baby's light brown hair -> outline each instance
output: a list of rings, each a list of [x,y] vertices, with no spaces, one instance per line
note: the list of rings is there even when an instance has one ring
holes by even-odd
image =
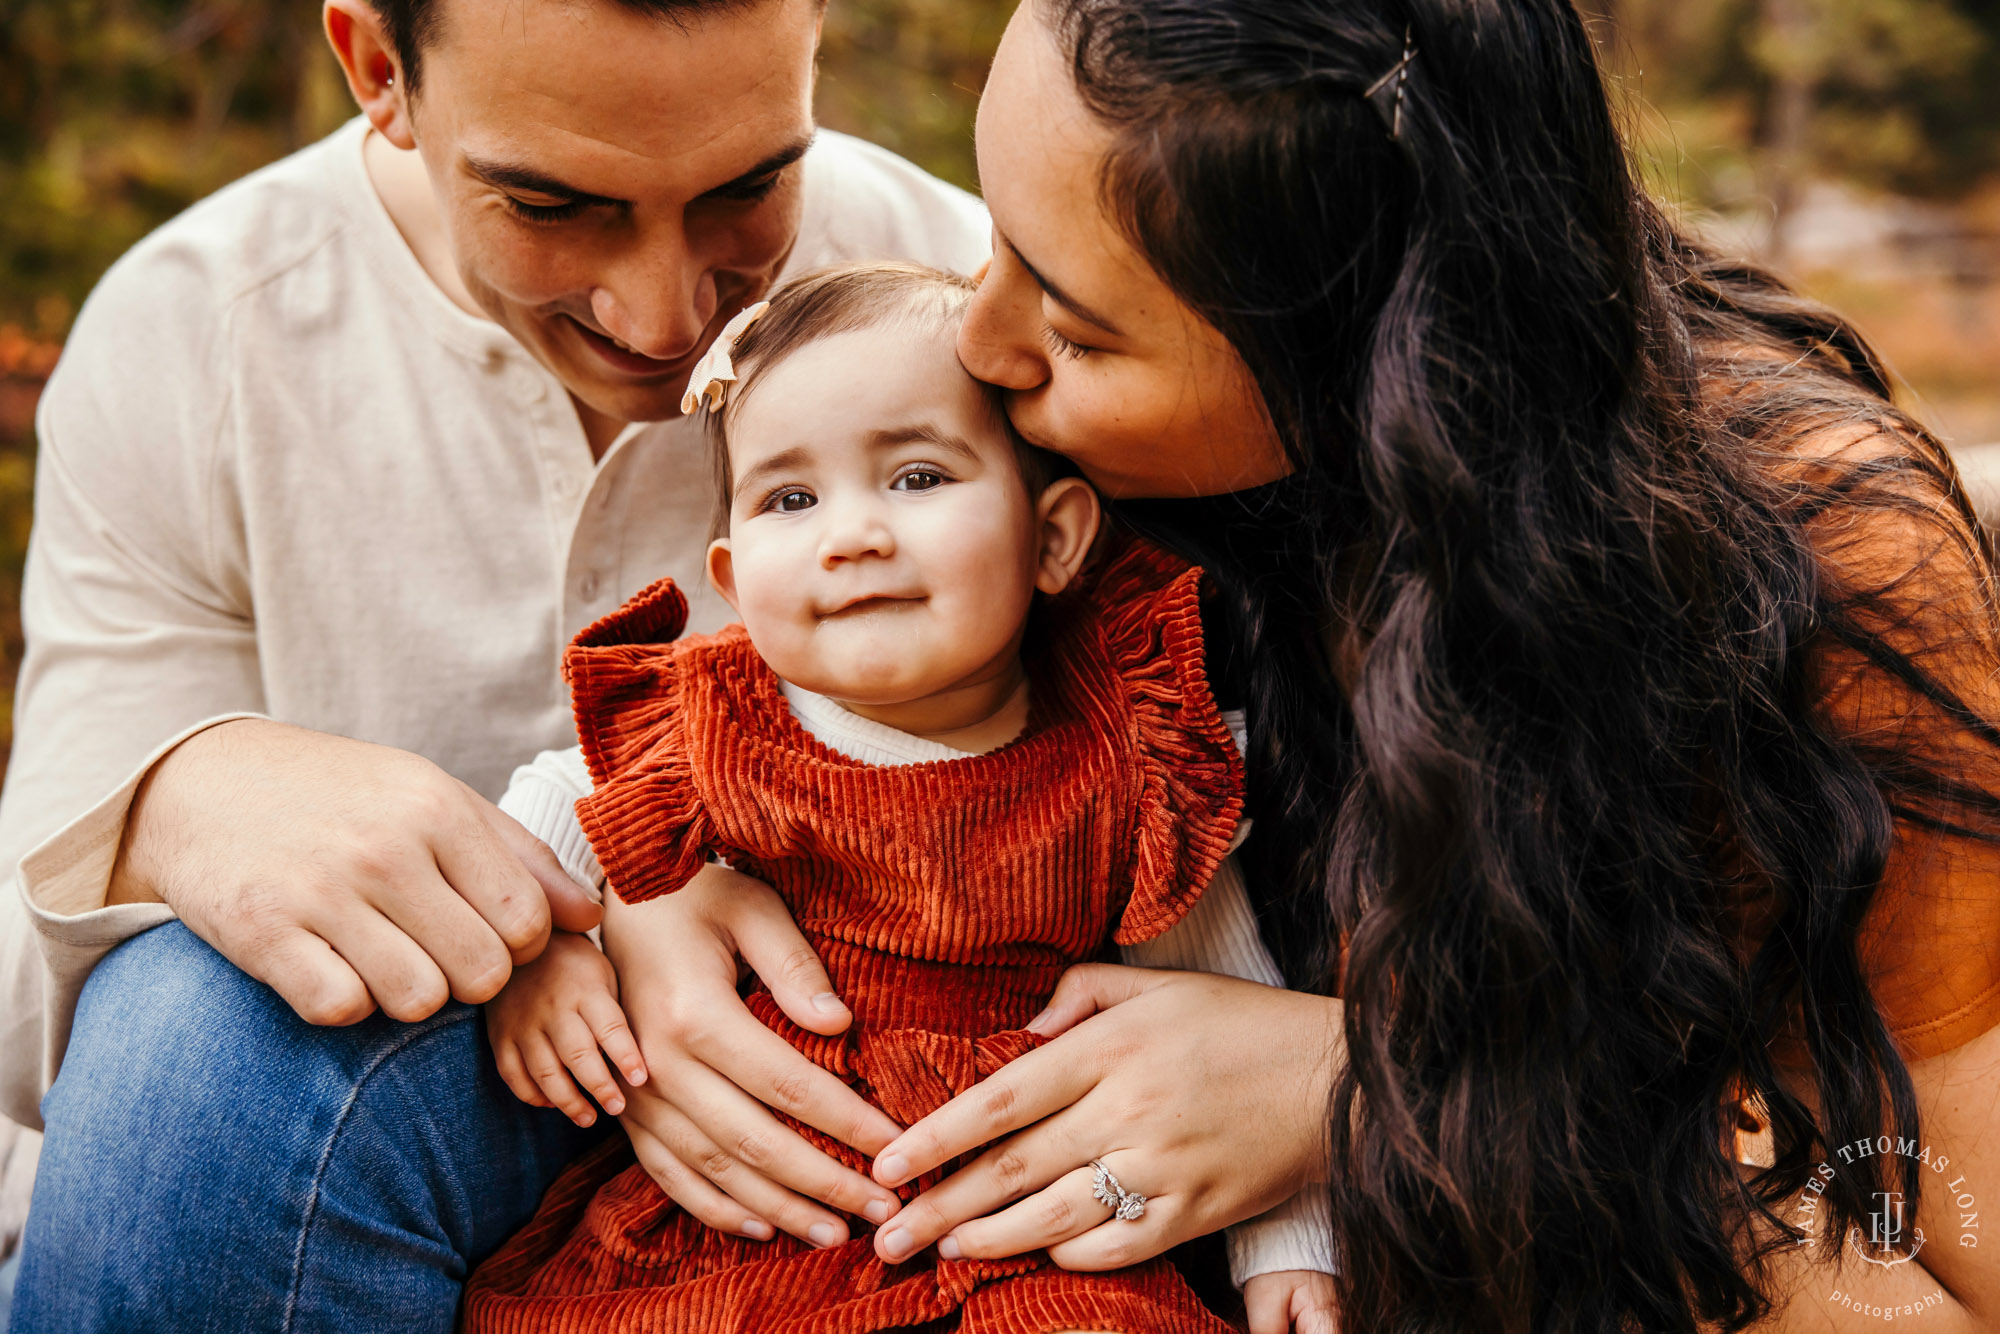
[[[734,484],[728,446],[729,423],[761,374],[810,342],[844,333],[892,325],[908,326],[916,334],[954,340],[978,285],[970,278],[947,271],[904,262],[850,263],[814,271],[787,282],[770,296],[770,308],[745,330],[730,353],[737,377],[721,410],[708,412],[706,424],[714,461],[719,500],[714,536],[725,535]],[[1025,443],[1008,421],[999,389],[984,387],[997,423],[1014,446],[1030,494],[1038,494],[1052,481],[1075,471],[1064,459]]]

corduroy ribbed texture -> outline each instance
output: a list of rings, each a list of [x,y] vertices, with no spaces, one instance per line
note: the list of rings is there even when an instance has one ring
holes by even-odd
[[[1241,763],[1203,676],[1197,573],[1146,547],[1130,546],[1104,561],[1073,592],[1053,601],[1034,662],[1030,726],[1020,739],[985,755],[891,768],[858,763],[819,743],[802,728],[741,628],[677,644],[685,603],[663,582],[579,636],[566,661],[594,791],[576,809],[615,891],[629,902],[677,889],[713,854],[774,885],[856,1015],[850,1032],[830,1040],[792,1026],[760,986],[749,999],[759,1019],[907,1126],[1036,1045],[1021,1028],[1044,1005],[1064,967],[1164,931],[1190,909],[1221,863],[1241,813]],[[1066,1274],[1039,1253],[1002,1262],[916,1260],[892,1267],[875,1259],[866,1235],[825,1251],[784,1236],[762,1243],[716,1233],[677,1209],[636,1164],[621,1139],[572,1167],[552,1189],[535,1219],[473,1276],[464,1319],[468,1331],[861,1331],[919,1326],[1007,1334],[1076,1330],[1217,1334],[1231,1327],[1203,1307],[1164,1260],[1108,1274]],[[861,1171],[867,1164],[854,1151],[786,1117],[811,1143]]]

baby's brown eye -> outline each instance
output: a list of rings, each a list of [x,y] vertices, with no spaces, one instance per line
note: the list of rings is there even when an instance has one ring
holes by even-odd
[[[944,478],[936,472],[918,469],[907,472],[896,479],[897,488],[913,491],[922,491],[932,489],[943,484]]]
[[[782,512],[797,512],[810,508],[816,503],[816,499],[810,492],[802,490],[790,490],[779,494],[774,500],[774,508]]]

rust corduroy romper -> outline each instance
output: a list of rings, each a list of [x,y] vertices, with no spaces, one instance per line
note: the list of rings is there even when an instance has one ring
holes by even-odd
[[[829,1040],[791,1025],[760,986],[749,999],[757,1016],[904,1126],[911,1124],[1037,1043],[1020,1028],[1040,1010],[1065,967],[1164,931],[1186,913],[1219,866],[1241,812],[1241,765],[1204,678],[1196,572],[1146,547],[1126,546],[1048,607],[1045,631],[1031,655],[1031,721],[1020,739],[986,755],[892,768],[860,763],[826,748],[802,729],[741,627],[678,643],[686,602],[664,580],[580,635],[566,658],[583,748],[596,788],[577,808],[613,888],[628,903],[679,889],[713,855],[772,884],[784,898],[856,1017],[850,1032]],[[1040,1253],[999,1262],[876,1259],[866,1235],[822,1251],[783,1235],[765,1243],[717,1233],[683,1212],[642,1171],[622,1136],[567,1169],[528,1226],[479,1269],[468,1286],[464,1324],[469,1331],[867,1331],[913,1327],[983,1334],[1036,1334],[1061,1329],[1216,1334],[1231,1327],[1204,1308],[1165,1260],[1102,1275],[1061,1272]],[[812,1144],[865,1172],[857,1152],[787,1118]]]

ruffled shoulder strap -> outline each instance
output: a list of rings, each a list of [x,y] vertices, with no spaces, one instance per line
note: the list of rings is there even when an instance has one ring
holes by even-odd
[[[687,603],[673,581],[662,579],[580,633],[564,656],[580,745],[593,781],[593,792],[576,803],[578,816],[612,887],[629,904],[682,887],[710,857],[715,834],[696,782],[686,717],[687,647],[676,642],[686,625]]]
[[[1243,813],[1243,766],[1207,679],[1200,607],[1201,570],[1138,539],[1123,537],[1096,562],[1078,589],[1078,609],[1094,621],[1129,708],[1142,780],[1133,855],[1130,896],[1114,937],[1118,944],[1131,944],[1157,936],[1186,915],[1219,868]]]

